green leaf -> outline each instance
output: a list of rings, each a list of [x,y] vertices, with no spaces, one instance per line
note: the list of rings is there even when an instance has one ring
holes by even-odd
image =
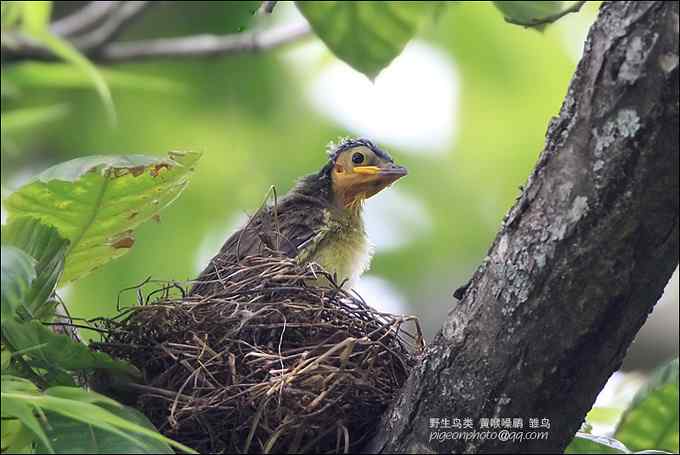
[[[93,453],[112,454],[147,453],[175,453],[167,443],[144,435],[139,435],[133,440],[122,438],[116,434],[48,411],[46,414],[49,425],[46,432],[52,446],[57,453],[91,454]],[[154,427],[144,415],[130,407],[116,407],[100,405],[119,417],[154,431]],[[47,449],[38,443],[38,453]]]
[[[32,442],[33,438],[31,432],[17,419],[1,419],[1,453],[32,453]]]
[[[33,129],[43,124],[57,120],[65,116],[68,112],[68,106],[64,104],[57,104],[55,105],[15,109],[2,112],[1,116],[2,120],[0,127],[3,135],[8,135],[15,134],[19,132]]]
[[[37,261],[35,266],[36,276],[30,290],[24,298],[23,305],[27,313],[32,317],[40,319],[52,319],[54,307],[45,304],[51,296],[63,271],[65,255],[69,242],[60,236],[56,228],[43,224],[37,218],[19,217],[2,228],[2,243],[19,248],[27,253]]]
[[[24,301],[30,290],[32,282],[36,277],[35,260],[19,249],[11,246],[2,246],[1,251],[1,313],[3,321],[15,318]]]
[[[17,418],[28,427],[39,440],[41,447],[48,452],[54,452],[54,448],[45,430],[50,424],[49,417],[56,415],[82,424],[83,432],[91,427],[114,435],[135,445],[143,448],[146,453],[158,450],[158,441],[188,453],[197,453],[191,449],[177,442],[173,441],[133,419],[130,419],[128,414],[122,411],[123,406],[102,395],[75,387],[54,387],[41,392],[31,383],[20,378],[2,375],[2,418]],[[41,422],[36,418],[35,414],[41,415]],[[155,447],[151,446],[150,441],[154,441]],[[103,450],[94,453],[108,453]],[[113,413],[110,409],[117,409]]]
[[[506,21],[513,24],[529,27],[535,27],[540,29],[544,26],[557,20],[571,12],[577,12],[584,2],[566,1],[494,1],[493,3],[496,7],[503,15]]]
[[[3,420],[10,419],[16,419],[41,442],[46,451],[50,453],[54,453],[46,434],[35,414],[43,415],[36,411],[31,401],[31,397],[39,395],[40,392],[36,386],[28,380],[14,376],[3,374],[0,383],[1,417]],[[18,396],[24,399],[13,398]]]
[[[625,445],[613,438],[602,436],[593,435],[586,433],[578,432],[565,450],[565,454],[612,454],[631,453]]]
[[[679,398],[678,389],[679,383],[678,358],[657,369],[646,385],[645,385],[638,392],[628,408],[624,413],[616,429],[615,436],[630,448],[635,451],[654,449],[677,453],[679,449],[679,418],[678,414]]]
[[[6,374],[24,377],[27,369],[22,365],[18,365],[14,360],[16,357],[16,355],[12,353],[7,345],[3,342],[0,346],[1,346],[1,361],[0,368],[2,374]]]
[[[43,369],[47,371],[46,382],[51,383],[72,384],[71,373],[83,370],[108,369],[119,371],[129,376],[139,378],[139,372],[132,366],[120,360],[114,359],[105,353],[91,350],[85,345],[76,341],[65,335],[55,333],[38,321],[31,321],[23,323],[15,321],[3,321],[2,332],[13,352],[20,353],[26,364],[35,369]]]
[[[376,2],[354,1],[305,2],[297,1],[297,7],[309,22],[317,35],[336,56],[367,76],[372,80],[395,58],[400,54],[406,45],[415,35],[426,21],[432,18],[443,2],[429,1],[386,1]]]
[[[22,11],[22,25],[25,32],[32,35],[40,34],[46,32],[49,24],[52,7],[52,1],[21,1]]]
[[[32,37],[41,43],[57,56],[81,70],[89,79],[93,85],[104,105],[111,124],[116,124],[116,115],[113,100],[108,85],[97,68],[74,47],[68,42],[46,31],[38,33],[33,33]]]
[[[587,415],[586,420],[591,423],[610,425],[614,425],[617,423],[621,416],[623,409],[614,407],[594,407],[589,411]]]
[[[187,186],[194,165],[199,158],[200,153],[170,153],[169,158],[159,158],[141,155],[119,156],[95,156],[79,158],[50,168],[9,196],[5,202],[9,222],[24,216],[39,218],[43,223],[56,227],[62,237],[70,241],[62,283],[70,282],[83,276],[111,260],[124,255],[134,244],[134,229],[142,223],[157,215],[161,209],[173,202]]]

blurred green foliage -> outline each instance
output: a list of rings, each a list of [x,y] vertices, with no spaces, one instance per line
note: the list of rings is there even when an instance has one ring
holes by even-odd
[[[676,453],[680,450],[679,441],[679,363],[677,358],[667,364],[657,368],[648,381],[637,393],[628,409],[624,413],[616,428],[615,437],[626,445],[630,450],[637,451],[655,449]]]
[[[645,384],[639,389],[631,402],[623,412],[614,413],[608,412],[596,415],[597,408],[593,408],[586,419],[587,422],[594,422],[597,418],[605,417],[616,426],[611,436],[595,435],[580,431],[564,451],[569,454],[608,453],[640,453],[644,450],[648,453],[679,453],[679,425],[678,410],[679,406],[678,385],[679,364],[676,358],[656,369]]]
[[[270,184],[285,192],[298,176],[317,170],[323,164],[325,144],[340,135],[353,134],[317,112],[306,100],[304,82],[283,60],[288,48],[269,52],[202,59],[162,60],[100,68],[105,79],[108,75],[119,123],[112,128],[101,102],[78,73],[60,64],[16,64],[3,68],[3,112],[49,106],[66,106],[65,115],[53,115],[38,128],[14,128],[10,137],[14,152],[6,152],[3,137],[2,188],[15,189],[22,176],[35,174],[52,164],[85,155],[138,153],[162,155],[171,150],[193,150],[205,153],[191,186],[173,206],[163,214],[161,225],[141,226],[133,252],[74,285],[67,297],[73,315],[87,318],[114,314],[117,292],[150,276],[161,279],[191,279],[199,270],[197,254],[206,237],[226,236],[236,217],[259,206]],[[421,155],[393,147],[387,147],[411,172],[398,188],[416,197],[430,215],[433,230],[398,249],[380,253],[374,258],[371,272],[391,282],[427,323],[428,313],[441,314],[440,306],[453,304],[451,292],[473,272],[538,156],[550,117],[558,111],[576,62],[570,53],[565,30],[580,29],[580,41],[596,7],[588,5],[580,15],[569,16],[543,34],[507,24],[491,3],[450,3],[422,33],[422,37],[448,55],[460,74],[459,103],[455,108],[458,136],[445,155]],[[125,34],[125,39],[203,33],[230,33],[250,27],[253,21],[274,21],[293,5],[279,4],[272,17],[254,18],[251,13],[258,2],[178,2],[152,8]],[[4,97],[5,86],[11,87],[11,96]]]

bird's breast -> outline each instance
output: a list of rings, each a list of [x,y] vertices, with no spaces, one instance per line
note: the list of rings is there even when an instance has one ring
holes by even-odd
[[[359,222],[350,224],[344,223],[333,223],[328,233],[317,249],[311,260],[319,264],[330,273],[336,275],[338,284],[344,283],[343,288],[350,289],[355,285],[362,273],[369,269],[373,251],[373,247],[365,233],[363,223]]]

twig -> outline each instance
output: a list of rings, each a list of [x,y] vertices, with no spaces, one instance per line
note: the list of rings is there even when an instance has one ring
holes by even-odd
[[[173,38],[152,39],[119,43],[109,43],[100,48],[83,49],[78,46],[87,45],[81,42],[75,46],[93,61],[101,63],[117,63],[147,59],[181,57],[203,57],[257,52],[273,49],[299,40],[309,35],[311,30],[307,23],[294,23],[266,30],[226,35],[201,35]],[[5,32],[2,44],[3,61],[19,61],[27,58],[46,61],[56,61],[56,57],[39,43],[29,37],[17,33]],[[95,43],[92,41],[88,46]]]
[[[572,5],[557,13],[540,18],[534,19],[530,19],[527,21],[523,21],[510,18],[506,16],[504,18],[505,21],[512,24],[528,27],[550,24],[558,20],[567,14],[579,12],[582,7],[587,1],[575,1]]]
[[[71,37],[86,32],[90,30],[119,6],[120,1],[92,1],[85,6],[74,13],[56,21],[50,26],[52,33],[64,37]]]
[[[153,4],[153,2],[147,1],[128,1],[124,3],[109,16],[103,24],[82,37],[74,38],[73,42],[76,47],[82,50],[87,51],[99,49],[114,41],[125,29],[129,25],[136,19],[140,17],[145,9]]]
[[[113,62],[128,61],[152,58],[189,57],[201,57],[263,51],[278,47],[298,40],[308,35],[311,31],[307,23],[298,24],[282,26],[270,30],[230,35],[200,35],[178,38],[155,39],[112,44],[103,48],[99,54],[94,56],[94,60],[102,62]]]
[[[53,329],[57,328],[64,327],[79,329],[92,330],[101,333],[108,333],[108,331],[94,327],[90,325],[84,325],[72,323],[62,322],[43,322],[42,324],[46,326],[52,327]],[[65,334],[63,333],[54,331],[58,334]],[[74,341],[79,342],[79,339],[74,339]],[[66,335],[69,336],[68,332]]]

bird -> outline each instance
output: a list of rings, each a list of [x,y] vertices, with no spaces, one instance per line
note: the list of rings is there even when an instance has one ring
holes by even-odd
[[[217,278],[220,263],[224,261],[240,261],[249,255],[261,255],[273,249],[303,265],[315,262],[332,275],[343,289],[351,289],[370,265],[374,249],[367,236],[362,216],[364,202],[409,173],[406,168],[396,164],[390,155],[370,140],[362,138],[343,138],[337,142],[331,142],[327,148],[328,160],[319,171],[300,178],[287,194],[273,203],[260,208],[243,226],[230,236],[194,282],[189,294],[205,296],[217,294],[222,284]]]

